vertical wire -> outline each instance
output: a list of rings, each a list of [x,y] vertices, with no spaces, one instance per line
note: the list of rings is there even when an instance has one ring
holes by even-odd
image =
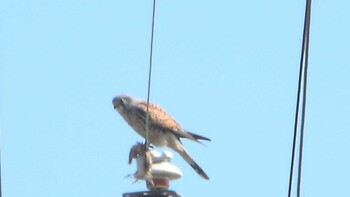
[[[301,186],[302,166],[303,152],[304,130],[306,111],[307,90],[307,86],[308,66],[309,46],[310,25],[311,17],[311,0],[307,0],[306,11],[305,32],[305,52],[304,69],[303,90],[303,100],[302,109],[301,126],[300,139],[299,150],[299,154],[298,175],[297,196],[300,197],[301,193]]]
[[[155,16],[156,4],[156,0],[153,0],[153,6],[152,21],[151,40],[150,45],[150,49],[149,68],[148,83],[147,102],[146,114],[145,127],[145,144],[148,148],[149,144],[148,136],[149,130],[149,104],[150,100],[151,82],[152,71],[153,53],[153,48],[154,32]]]
[[[297,137],[298,126],[298,122],[300,101],[301,87],[302,82],[303,64],[304,55],[303,57],[304,49],[304,47],[302,48],[300,65],[299,74],[298,86],[297,95],[297,100],[295,114],[294,130],[293,143],[291,159],[290,171],[289,182],[288,197],[291,197],[292,187],[293,178],[294,166],[295,157]],[[304,35],[303,37],[305,37]],[[304,40],[303,41],[304,43]]]
[[[298,182],[297,191],[298,197],[300,196],[301,176],[302,154],[303,149],[304,129],[305,119],[306,99],[307,77],[308,60],[309,38],[310,21],[311,15],[311,0],[306,0],[305,16],[304,21],[304,26],[302,46],[301,55],[299,75],[298,84],[297,101],[295,113],[294,131],[293,142],[290,170],[289,182],[288,197],[291,197],[293,181],[293,174],[296,148],[298,128],[299,116],[300,103],[301,93],[302,82],[304,79],[303,88],[303,96],[301,124],[301,129],[299,149],[299,155],[298,178]],[[303,65],[305,61],[305,66]]]

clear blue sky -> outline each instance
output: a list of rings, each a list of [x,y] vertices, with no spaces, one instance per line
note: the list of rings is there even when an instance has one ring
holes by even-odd
[[[3,197],[66,197],[85,196],[116,197],[125,192],[145,190],[144,182],[132,184],[133,180],[124,178],[128,174],[135,172],[135,166],[126,164],[130,146],[142,140],[113,109],[111,101],[114,96],[125,93],[141,98],[147,98],[147,88],[152,0],[115,1],[69,0],[52,1],[42,0],[0,0],[0,112]],[[225,0],[219,1],[162,0],[157,2],[156,28],[154,44],[154,64],[151,100],[161,105],[188,130],[212,138],[205,146],[184,140],[185,146],[210,177],[210,181],[203,180],[176,153],[173,161],[183,172],[183,177],[171,184],[171,188],[181,193],[183,197],[198,196],[264,196],[276,197],[287,196],[288,182],[296,93],[305,2],[284,0],[250,1]],[[305,134],[302,196],[350,196],[349,184],[350,170],[350,103],[350,54],[349,1],[314,1],[312,13],[308,101]]]

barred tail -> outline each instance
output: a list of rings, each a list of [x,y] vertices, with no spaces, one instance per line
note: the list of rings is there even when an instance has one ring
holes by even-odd
[[[203,170],[191,157],[185,150],[185,149],[180,150],[182,151],[178,151],[178,152],[182,157],[196,172],[203,178],[207,180],[209,180],[209,177],[208,176]]]

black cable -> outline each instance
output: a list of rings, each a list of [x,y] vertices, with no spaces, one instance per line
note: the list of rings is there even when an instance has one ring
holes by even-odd
[[[306,0],[305,16],[304,21],[304,26],[302,46],[301,55],[298,86],[297,97],[297,101],[295,113],[294,131],[293,142],[290,170],[289,182],[288,197],[291,197],[293,178],[293,173],[295,157],[297,137],[299,115],[300,103],[301,85],[303,80],[303,97],[302,110],[300,139],[299,150],[299,154],[298,177],[298,182],[297,191],[298,197],[300,196],[301,176],[302,157],[303,145],[304,130],[305,118],[306,100],[307,80],[308,59],[309,41],[310,20],[311,18],[311,0]],[[305,67],[304,65],[305,62]]]
[[[308,66],[309,46],[310,25],[311,17],[311,0],[307,0],[305,20],[305,54],[304,67],[304,71],[303,98],[302,112],[301,123],[300,141],[299,148],[299,154],[298,175],[297,196],[300,197],[301,185],[302,166],[303,152],[304,131],[305,120],[306,108],[307,90],[307,86]]]
[[[297,138],[298,124],[299,110],[300,100],[301,86],[302,82],[303,64],[303,60],[304,56],[302,55],[304,50],[304,48],[302,48],[301,59],[300,63],[299,76],[298,85],[297,96],[297,100],[295,114],[294,131],[293,142],[291,160],[290,171],[289,182],[288,197],[291,197],[292,186],[293,178],[293,173],[295,157],[296,141]]]
[[[156,4],[156,0],[153,0],[153,5],[152,24],[151,36],[150,49],[150,53],[149,66],[148,85],[147,100],[146,119],[145,125],[146,127],[145,141],[145,145],[148,146],[149,146],[148,138],[149,126],[149,103],[150,99],[151,81],[152,71],[153,53],[153,46],[154,34],[155,18]]]

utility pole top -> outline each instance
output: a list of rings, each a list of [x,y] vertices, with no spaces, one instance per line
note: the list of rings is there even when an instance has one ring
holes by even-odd
[[[147,191],[141,192],[127,193],[123,194],[123,197],[181,197],[181,195],[174,191],[166,190],[164,191]]]

